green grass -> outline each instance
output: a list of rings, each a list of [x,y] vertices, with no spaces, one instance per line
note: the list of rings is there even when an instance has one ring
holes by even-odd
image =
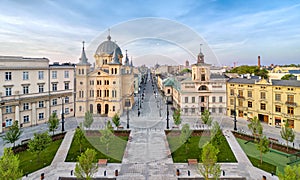
[[[252,165],[258,168],[270,173],[276,173],[276,166],[273,165],[264,161],[263,162],[261,165],[260,159],[255,158],[250,156],[248,156],[249,160],[251,161]]]
[[[286,157],[290,154],[288,154],[283,152],[280,154],[272,152],[268,152],[265,154],[263,154],[263,161],[266,163],[268,163],[275,167],[277,166],[279,171],[282,172],[283,172],[284,168],[290,160],[291,159]],[[237,138],[237,140],[244,151],[247,155],[247,156],[253,158],[251,159],[256,159],[260,160],[260,153],[257,149],[257,145],[252,142],[245,144],[246,141],[241,139]],[[272,167],[271,167],[267,169],[269,169],[272,170],[267,172],[274,172]],[[299,164],[300,162],[296,162],[298,163],[294,163],[293,165]],[[255,165],[254,163],[253,165]],[[261,168],[260,166],[259,168]]]
[[[40,159],[39,163],[38,160],[37,155],[32,153],[28,151],[25,151],[18,153],[20,161],[20,169],[22,169],[24,175],[27,174],[31,173],[47,166],[50,165],[60,145],[62,141],[62,139],[60,140],[54,141],[50,143],[48,147],[40,154]]]
[[[100,137],[98,136],[93,136],[89,137],[85,136],[84,141],[82,145],[82,152],[84,152],[87,148],[92,149],[94,149],[97,153],[95,161],[96,162],[100,159],[108,159],[109,164],[110,163],[120,163],[122,160],[125,148],[126,148],[128,137],[120,136],[114,136],[114,137],[109,146],[109,150],[110,151],[106,152],[106,146],[101,143],[100,141]],[[78,157],[80,154],[80,148],[79,144],[74,141],[74,138],[73,140],[67,156],[66,161],[69,162],[76,162]]]
[[[187,146],[187,150],[186,151],[186,146],[181,144],[179,140],[179,136],[167,136],[167,139],[172,153],[173,161],[176,163],[186,163],[188,159],[198,159],[198,162],[201,162],[200,156],[202,152],[202,148],[201,148],[204,144],[210,140],[210,138],[206,136],[192,136]],[[221,145],[217,146],[220,151],[218,155],[218,162],[237,162],[235,157],[232,151],[231,150],[229,145],[224,136],[223,137],[223,142]]]

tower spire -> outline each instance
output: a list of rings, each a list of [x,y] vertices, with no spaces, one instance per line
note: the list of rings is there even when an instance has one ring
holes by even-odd
[[[200,44],[200,53],[202,53],[202,49],[201,48],[203,44]]]
[[[82,49],[81,58],[79,59],[81,64],[85,64],[89,63],[87,62],[88,60],[86,56],[85,49],[84,50],[85,46],[84,48],[85,41],[82,41]]]
[[[129,66],[130,64],[129,65],[129,60],[127,52],[127,48],[126,50],[126,54],[125,61],[125,66]]]
[[[110,27],[108,30],[108,34],[107,38],[110,42],[111,39],[110,32]]]
[[[200,51],[198,55],[197,64],[203,64],[204,62],[204,54],[202,52],[202,45],[204,44],[200,44]]]

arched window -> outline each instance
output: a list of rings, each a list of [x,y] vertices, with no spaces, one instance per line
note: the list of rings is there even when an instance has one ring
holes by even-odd
[[[82,106],[79,106],[79,111],[82,111]]]
[[[117,74],[117,68],[115,68],[115,74]]]
[[[207,90],[208,90],[207,86],[203,85],[201,86],[200,86],[198,90],[200,91]]]

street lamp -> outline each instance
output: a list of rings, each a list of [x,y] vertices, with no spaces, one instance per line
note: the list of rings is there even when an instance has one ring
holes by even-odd
[[[62,134],[64,131],[64,119],[65,121],[64,116],[64,99],[65,101],[64,97],[58,97],[62,99],[62,111],[61,115],[62,123]]]
[[[166,118],[167,122],[167,129],[169,129],[169,107],[168,106],[171,102],[170,98],[172,98],[170,96],[166,96],[167,112],[167,120]]]
[[[125,103],[125,107],[127,107],[127,129],[129,129],[129,114],[130,100],[128,99],[126,99]]]
[[[236,96],[234,96],[234,115],[233,113],[234,117],[234,131],[237,131],[237,125],[236,112]]]

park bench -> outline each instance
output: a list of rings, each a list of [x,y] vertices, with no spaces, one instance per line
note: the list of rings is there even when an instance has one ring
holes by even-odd
[[[275,142],[279,142],[278,139],[268,137],[270,138],[267,138],[271,141]]]
[[[284,152],[279,151],[272,149],[269,150],[269,151],[274,153],[279,154],[283,156],[286,156],[287,158],[291,156],[292,156],[294,155],[284,153]]]
[[[197,165],[198,163],[197,159],[188,159],[188,165]]]
[[[107,159],[100,159],[99,158],[98,163],[99,166],[103,165],[107,165]]]
[[[23,139],[25,140],[21,140],[21,144],[25,144],[29,142],[31,139]]]

